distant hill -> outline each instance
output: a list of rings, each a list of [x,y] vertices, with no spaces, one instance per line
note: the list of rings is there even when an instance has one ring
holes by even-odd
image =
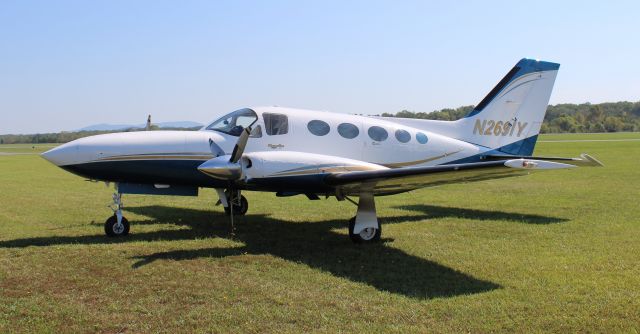
[[[86,127],[78,131],[68,132],[65,131],[56,133],[20,134],[10,134],[0,135],[0,144],[35,143],[64,143],[84,137],[95,135],[118,132],[129,132],[144,131],[145,125],[121,125],[99,124],[94,126]],[[151,126],[151,131],[160,130],[169,130],[192,131],[199,130],[203,125],[193,122],[166,122],[164,123],[156,123]],[[114,129],[112,130],[92,130],[94,129]]]
[[[104,123],[100,124],[91,125],[74,131],[76,132],[87,131],[117,131],[131,129],[136,129],[145,128],[147,124],[126,125],[128,124],[107,124]],[[188,121],[177,121],[175,122],[168,122],[154,123],[152,124],[158,128],[188,128],[200,127],[204,126],[200,123]]]

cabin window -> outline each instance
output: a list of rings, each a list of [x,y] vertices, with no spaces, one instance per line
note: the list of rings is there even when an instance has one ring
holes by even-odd
[[[428,142],[428,138],[425,133],[419,132],[416,135],[416,140],[421,144],[426,144]]]
[[[253,124],[257,121],[257,116],[255,112],[250,109],[246,108],[244,109],[240,109],[222,117],[214,122],[205,129],[211,130],[227,134],[233,136],[238,136],[242,133],[243,129]]]
[[[410,133],[408,131],[400,129],[399,129],[395,131],[395,136],[398,141],[402,143],[406,143],[410,141],[411,137]]]
[[[288,119],[286,115],[280,114],[267,113],[263,113],[263,117],[265,126],[265,130],[268,135],[283,135],[288,133]]]
[[[330,131],[330,126],[326,122],[319,120],[311,120],[307,125],[308,130],[313,134],[317,136],[322,136],[327,135]]]
[[[338,126],[337,130],[339,134],[343,137],[347,139],[352,139],[358,136],[359,135],[359,131],[358,127],[353,124],[349,123],[342,123]]]
[[[388,134],[386,130],[384,128],[377,126],[373,126],[368,129],[368,133],[369,137],[375,141],[380,141],[378,142],[384,141],[388,138]]]

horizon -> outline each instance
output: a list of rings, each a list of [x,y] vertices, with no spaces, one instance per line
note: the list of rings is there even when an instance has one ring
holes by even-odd
[[[143,129],[146,125],[140,122],[136,123],[132,121],[131,123],[111,123],[105,122],[92,124],[71,130],[63,130],[48,132],[20,133],[0,133],[0,136],[13,135],[30,135],[56,133],[70,133],[86,131],[114,131],[134,129]],[[162,125],[165,127],[172,127],[168,123],[198,123],[200,124],[189,127],[181,127],[185,129],[198,126],[207,126],[213,119],[206,122],[202,122],[195,120],[190,120],[186,119],[182,120],[163,120],[159,122],[155,122],[152,118],[152,125]],[[554,104],[550,104],[547,106],[556,106],[566,104],[579,106],[580,105],[595,105],[604,104],[627,103],[639,103],[640,101],[607,101],[595,103],[589,102],[575,103],[569,102],[565,102]],[[466,107],[476,107],[473,103],[472,105],[467,105],[455,107],[447,107],[426,112],[427,114],[442,111],[448,109],[454,109]],[[122,126],[122,128],[101,130],[86,130],[90,128],[103,125],[108,126]],[[405,109],[389,113],[395,115],[399,112],[406,111],[414,113],[420,113],[423,111],[418,111]],[[363,116],[381,116],[385,112],[378,114],[368,114]],[[283,106],[281,106],[287,108],[289,107]]]
[[[640,11],[640,3],[624,1],[615,4],[541,1],[516,12],[509,2],[437,4],[417,2],[390,3],[376,2],[326,2],[317,4],[277,1],[265,4],[251,2],[215,3],[195,1],[186,4],[158,1],[91,3],[75,1],[25,1],[0,3],[0,33],[5,49],[0,67],[0,110],[4,116],[0,126],[0,134],[29,134],[67,131],[99,123],[138,124],[150,114],[158,121],[193,121],[205,124],[222,115],[245,106],[272,105],[355,114],[395,113],[402,110],[426,112],[477,104],[519,59],[526,57],[561,63],[560,72],[549,104],[640,101],[640,65],[630,57],[640,51],[634,37],[640,33],[634,14]]]

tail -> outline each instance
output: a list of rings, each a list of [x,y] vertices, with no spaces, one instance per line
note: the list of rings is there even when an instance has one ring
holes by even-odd
[[[467,116],[455,122],[455,138],[504,153],[525,156],[532,155],[546,111],[557,73],[560,65],[555,63],[526,59],[521,59],[511,70]]]

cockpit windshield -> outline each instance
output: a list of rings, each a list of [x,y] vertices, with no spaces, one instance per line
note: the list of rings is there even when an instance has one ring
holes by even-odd
[[[220,132],[234,136],[238,136],[242,133],[243,129],[251,125],[256,122],[258,118],[256,113],[252,109],[246,108],[238,110],[226,115],[215,121],[206,128],[206,130],[212,130]]]

